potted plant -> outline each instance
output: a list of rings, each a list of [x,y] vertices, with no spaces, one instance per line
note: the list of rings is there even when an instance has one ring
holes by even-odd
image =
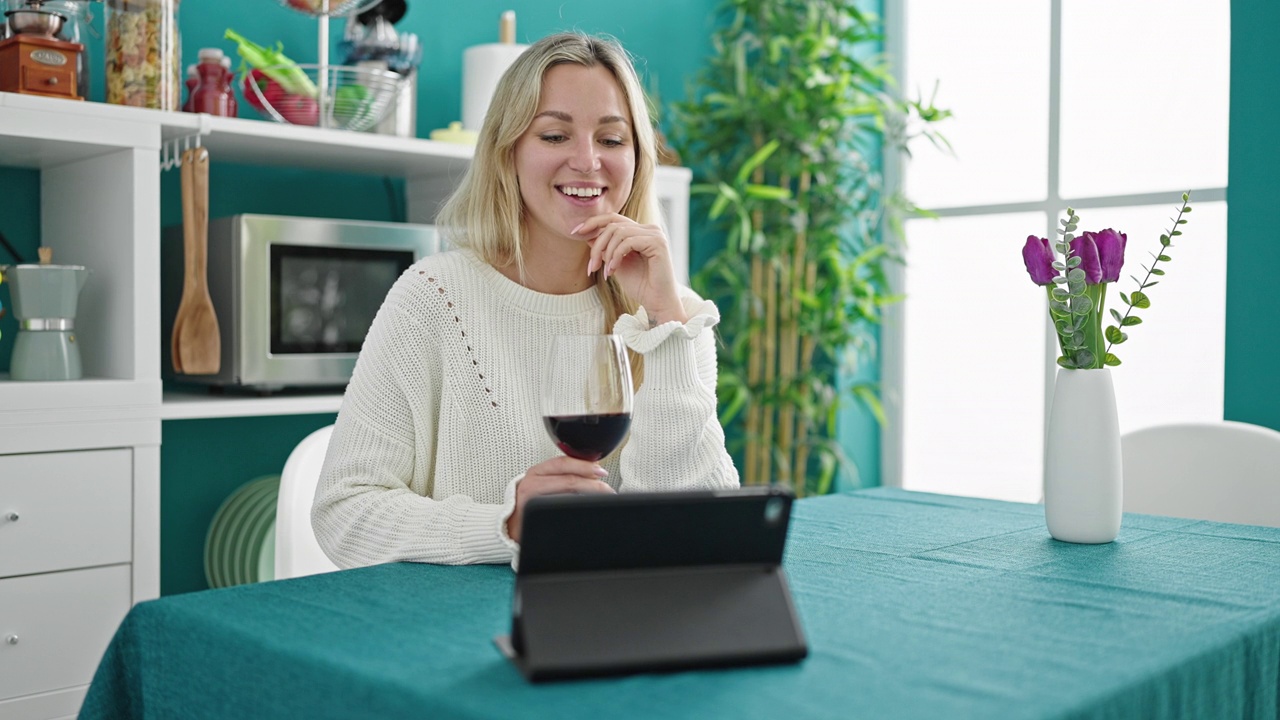
[[[720,8],[721,29],[713,35],[713,56],[695,80],[690,101],[675,104],[675,144],[700,179],[692,191],[708,198],[708,219],[725,231],[725,244],[692,279],[695,288],[722,308],[721,334],[728,346],[719,356],[721,418],[735,444],[745,484],[785,483],[800,496],[827,492],[838,469],[848,462],[834,437],[838,409],[856,397],[882,420],[876,385],[862,382],[841,393],[838,377],[874,352],[874,330],[885,304],[893,301],[885,280],[885,264],[896,260],[893,239],[885,236],[904,212],[916,211],[901,197],[884,191],[878,161],[884,145],[903,147],[913,131],[942,142],[929,126],[949,113],[895,96],[888,67],[877,54],[882,43],[878,18],[858,9],[856,0],[726,0]]]

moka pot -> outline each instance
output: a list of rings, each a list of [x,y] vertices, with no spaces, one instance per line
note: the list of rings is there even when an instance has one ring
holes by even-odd
[[[21,264],[3,269],[5,282],[9,284],[13,310],[19,325],[11,357],[10,374],[12,381],[49,381],[78,379],[82,377],[82,366],[74,325],[79,293],[90,273],[84,266]]]

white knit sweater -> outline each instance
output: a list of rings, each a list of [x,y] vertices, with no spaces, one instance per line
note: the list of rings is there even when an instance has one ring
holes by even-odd
[[[348,567],[402,560],[450,564],[514,562],[519,548],[506,533],[505,522],[514,509],[515,485],[528,468],[560,454],[545,431],[539,405],[541,372],[554,335],[600,333],[605,316],[595,288],[571,295],[538,294],[510,280],[469,251],[451,251],[421,259],[396,281],[369,330],[339,413],[313,506],[312,521],[319,544],[338,566]],[[689,322],[669,322],[650,330],[644,310],[619,318],[613,331],[645,358],[644,380],[634,399],[631,431],[622,448],[600,462],[610,472],[605,481],[621,492],[735,487],[739,484],[716,413],[714,325],[720,320],[715,305],[686,290],[682,298]]]

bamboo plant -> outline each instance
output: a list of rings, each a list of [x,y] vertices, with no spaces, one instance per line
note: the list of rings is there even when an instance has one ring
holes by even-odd
[[[876,385],[860,382],[841,392],[838,378],[874,351],[873,337],[883,306],[891,301],[883,270],[897,256],[882,230],[913,208],[903,199],[883,192],[878,156],[886,142],[905,147],[908,131],[940,140],[928,126],[948,113],[895,96],[887,66],[876,53],[881,43],[877,18],[858,9],[856,0],[725,0],[720,9],[721,28],[713,37],[713,54],[691,88],[691,99],[674,105],[677,150],[693,165],[698,180],[692,192],[705,198],[709,220],[724,230],[724,245],[691,280],[701,294],[716,301],[722,311],[719,397],[722,419],[739,460],[744,484],[788,484],[798,496],[828,492],[837,471],[851,466],[835,439],[837,413],[844,403],[856,397],[882,419]]]

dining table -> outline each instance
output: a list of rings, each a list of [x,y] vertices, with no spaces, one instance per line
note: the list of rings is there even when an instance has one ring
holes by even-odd
[[[1094,545],[1059,542],[1046,531],[1043,506],[882,488],[801,499],[793,504],[782,567],[810,652],[798,663],[640,674],[531,684],[498,650],[493,639],[510,631],[515,574],[510,566],[447,566],[395,563],[164,597],[133,606],[105,652],[84,702],[80,718],[556,718],[770,718],[1267,718],[1280,718],[1280,529],[1126,513],[1116,541]],[[581,613],[610,613],[610,607],[581,607]]]

